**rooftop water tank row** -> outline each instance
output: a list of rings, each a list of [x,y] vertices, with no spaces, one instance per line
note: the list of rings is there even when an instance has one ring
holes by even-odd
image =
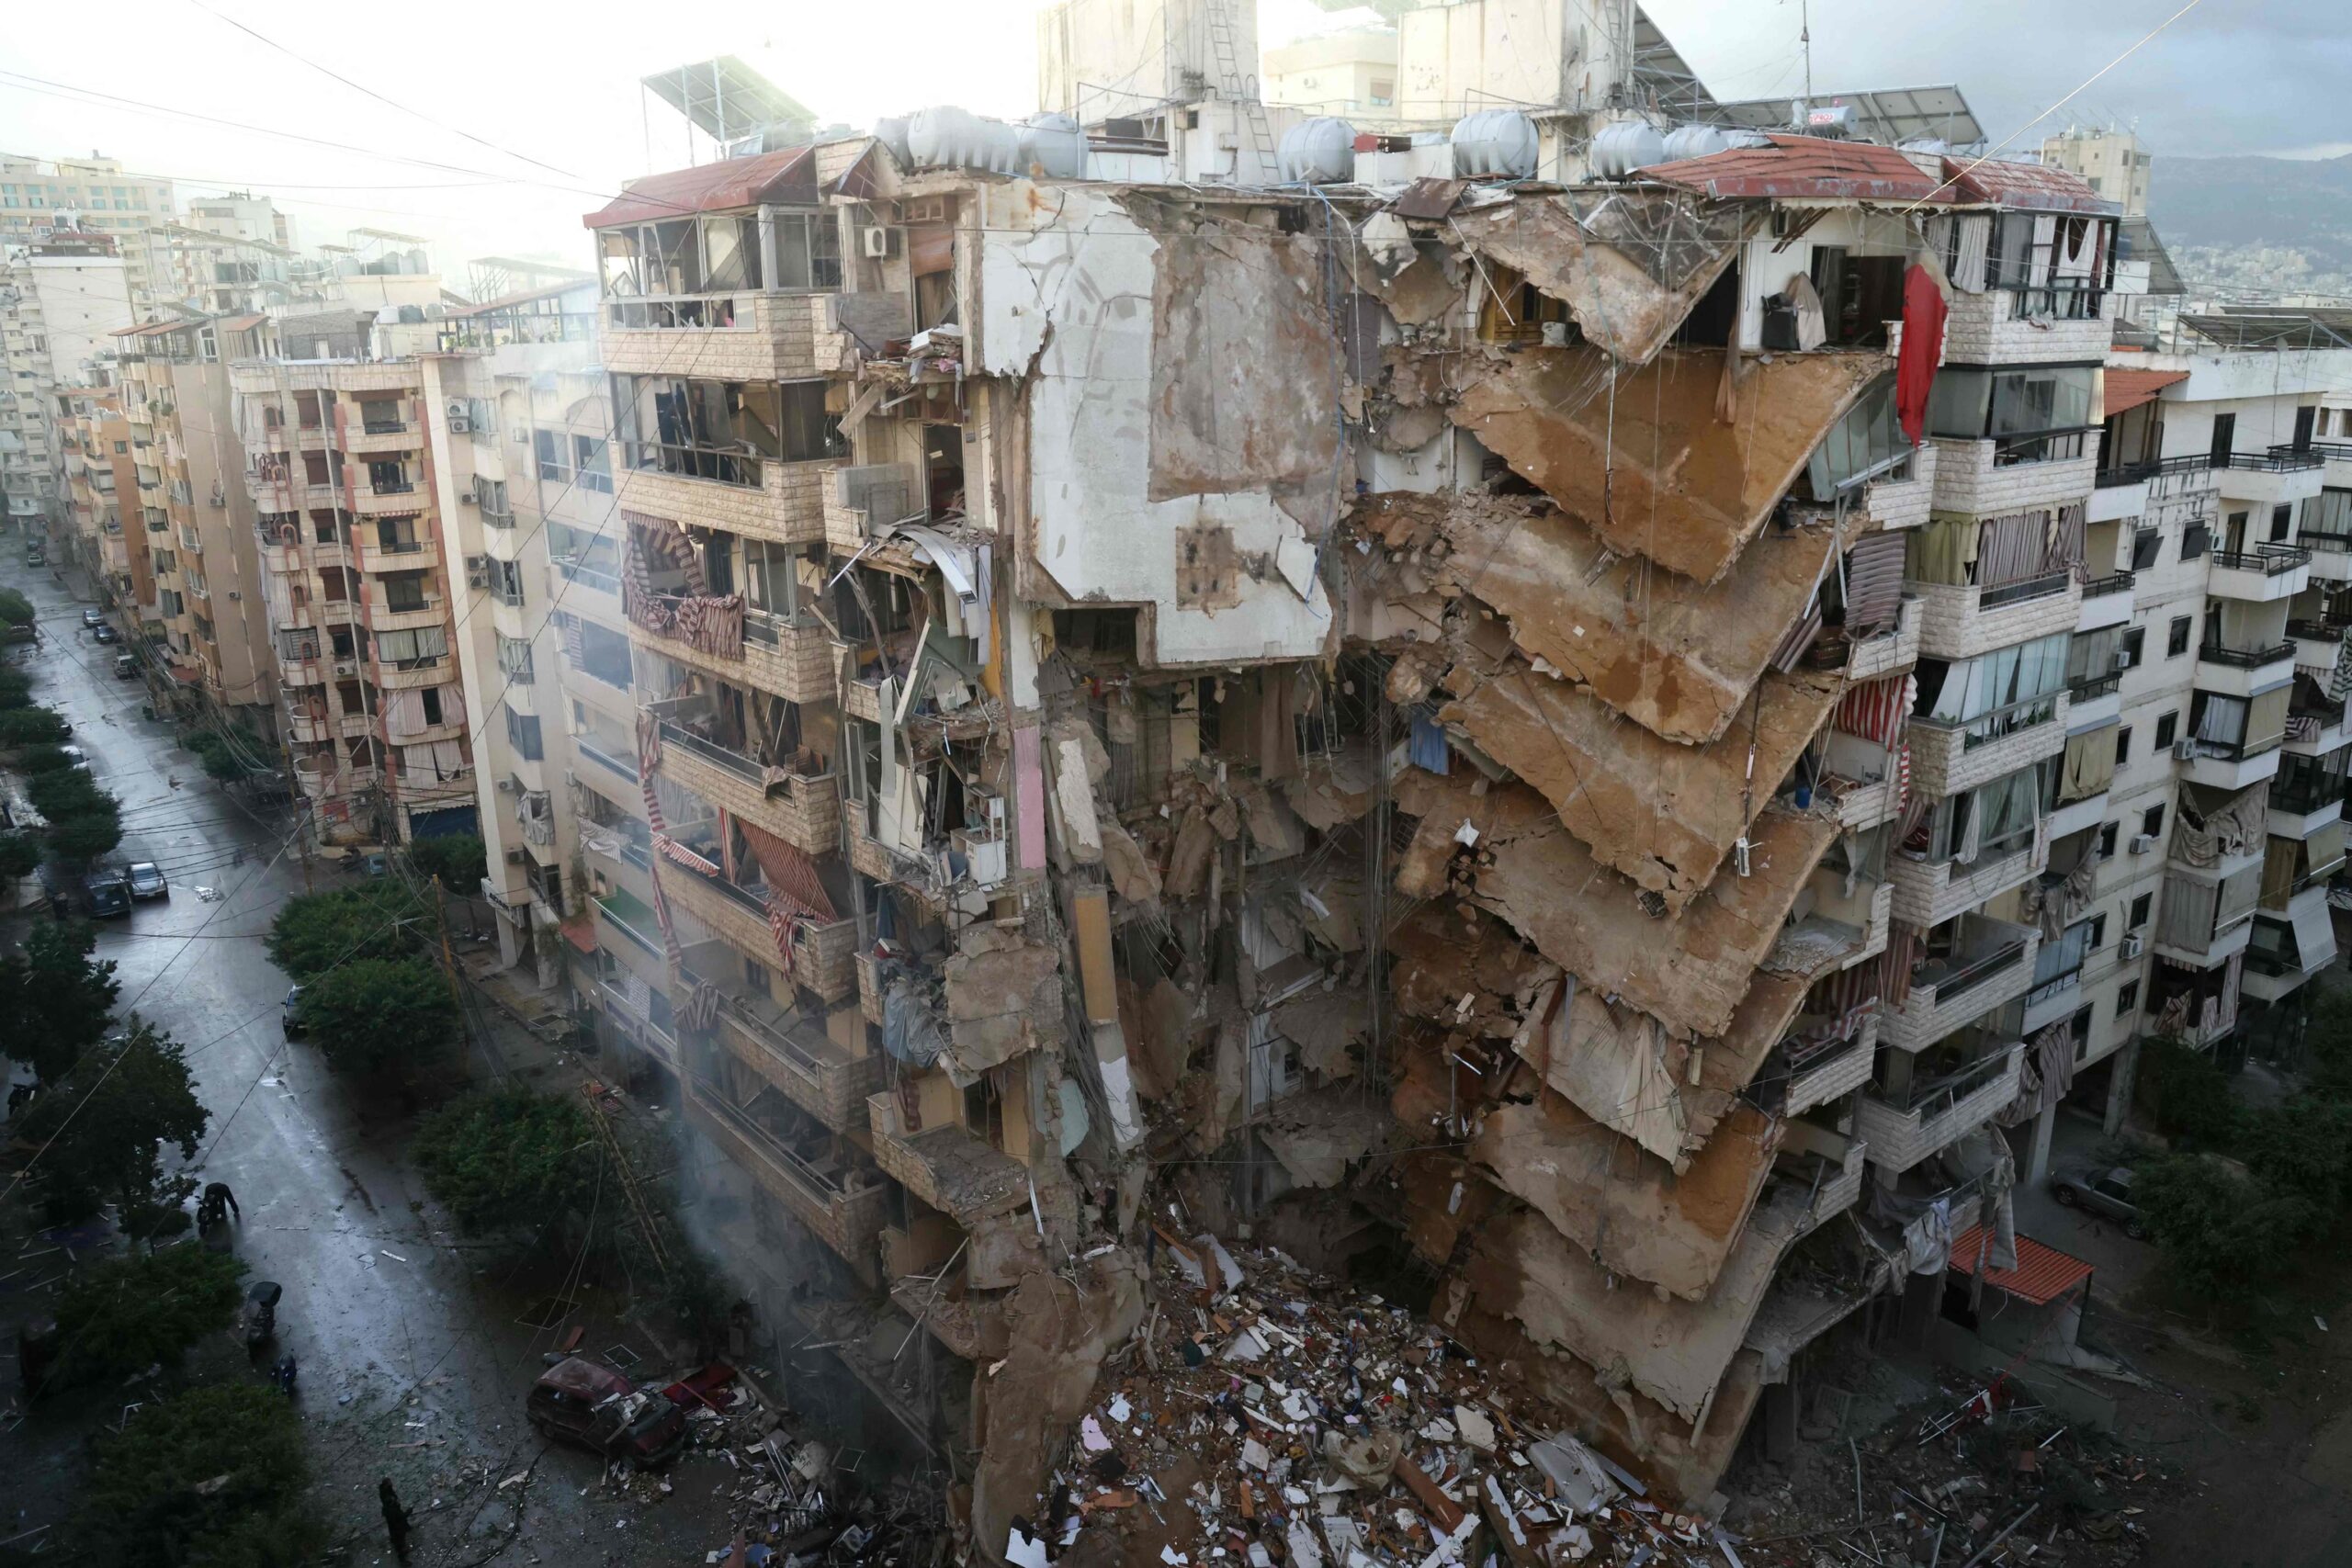
[[[1539,138],[1533,120],[1522,111],[1504,108],[1476,111],[1458,121],[1451,135],[1456,175],[1471,179],[1522,179],[1533,176],[1539,164]]]
[[[954,106],[941,106],[919,110],[906,124],[906,147],[909,165],[915,169],[954,167],[1010,175],[1019,172],[1021,161],[1020,132],[1003,121],[981,117]]]
[[[1288,183],[1331,184],[1350,182],[1354,176],[1356,131],[1351,122],[1336,117],[1316,117],[1303,120],[1283,132],[1277,146],[1276,162],[1281,179]]]

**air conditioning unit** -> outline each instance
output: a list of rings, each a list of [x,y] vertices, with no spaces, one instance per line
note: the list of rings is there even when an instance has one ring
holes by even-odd
[[[526,852],[520,849],[510,849],[504,852],[504,863],[511,865],[522,865],[527,863]]]
[[[348,677],[356,674],[356,659],[334,660],[332,668],[334,673],[340,677]]]
[[[495,789],[500,794],[519,794],[522,786],[518,779],[511,777],[495,781]]]
[[[2172,754],[2176,761],[2192,761],[2198,758],[2197,742],[2191,739],[2183,739],[2175,742]]]
[[[465,557],[465,569],[469,586],[486,589],[491,585],[492,565],[491,557],[485,554]]]
[[[471,427],[469,418],[465,413],[453,412],[447,417],[447,423],[450,434],[470,434]]]
[[[899,231],[889,226],[876,225],[865,227],[860,231],[862,254],[868,259],[885,259],[896,257],[900,250]]]
[[[2127,961],[2140,958],[2143,950],[2143,938],[2139,932],[2130,932],[2122,937],[2120,945],[2120,957]]]
[[[2140,834],[2133,837],[2130,841],[2129,852],[2134,855],[2145,854],[2153,851],[2157,841],[2155,836],[2147,834]]]

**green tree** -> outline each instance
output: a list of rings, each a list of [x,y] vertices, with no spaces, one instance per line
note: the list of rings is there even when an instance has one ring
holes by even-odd
[[[60,746],[43,741],[26,745],[17,750],[14,765],[18,773],[28,777],[55,772],[72,767],[74,760]],[[39,712],[42,710],[18,710],[22,712]]]
[[[48,837],[50,850],[63,862],[78,864],[96,860],[119,847],[123,835],[119,815],[110,800],[99,807],[51,818]]]
[[[20,949],[0,959],[0,1051],[32,1066],[44,1084],[53,1082],[105,1034],[119,990],[114,962],[92,959],[97,933],[87,922],[42,921],[30,928]]]
[[[334,1068],[366,1073],[379,1071],[438,1050],[448,1043],[458,1021],[445,976],[431,962],[413,958],[359,958],[307,978],[297,1008],[300,1023]]]
[[[428,879],[438,877],[444,892],[464,896],[472,893],[487,869],[485,842],[477,834],[466,833],[419,839],[411,843],[407,852],[411,863],[419,875]]]
[[[38,811],[54,823],[57,819],[112,806],[112,797],[100,788],[86,771],[69,769],[41,774],[27,781],[27,795]]]
[[[171,1401],[142,1406],[119,1434],[102,1439],[71,1527],[70,1543],[99,1568],[152,1564],[288,1568],[314,1562],[324,1544],[324,1530],[304,1504],[308,1450],[299,1420],[287,1401],[261,1384],[232,1383],[198,1387]]]
[[[2352,1102],[2306,1093],[2291,1097],[2276,1107],[2243,1112],[2236,1151],[2253,1175],[2274,1191],[2307,1200],[2317,1216],[2330,1216],[2343,1206],[2352,1177]]]
[[[250,738],[235,739],[217,728],[204,728],[182,734],[180,743],[198,757],[209,777],[223,783],[234,783],[266,770],[253,760],[259,745]]]
[[[2197,1050],[2175,1036],[2154,1036],[2143,1043],[2138,1071],[2139,1088],[2160,1131],[2208,1148],[2227,1148],[2236,1134],[2239,1111],[2228,1077],[2208,1052]]]
[[[229,1326],[235,1319],[242,1299],[243,1262],[196,1245],[181,1245],[153,1253],[95,1262],[68,1278],[57,1307],[58,1350],[44,1387],[56,1388],[97,1382],[115,1382],[156,1364],[175,1365],[198,1338]]]
[[[2190,1292],[2219,1303],[2239,1303],[2259,1292],[2299,1256],[2301,1246],[2326,1218],[2309,1200],[2238,1173],[2228,1162],[2211,1155],[2169,1153],[2134,1167],[2133,1199],[2177,1280]]]
[[[210,1117],[194,1094],[182,1049],[172,1038],[133,1016],[129,1032],[92,1048],[62,1079],[35,1100],[25,1119],[22,1135],[42,1152],[32,1170],[51,1223],[70,1223],[92,1216],[107,1201],[117,1205],[119,1224],[127,1234],[153,1240],[185,1228],[189,1221],[182,1206],[197,1187],[193,1176],[164,1172],[163,1145],[176,1145],[183,1161],[194,1158]]]
[[[0,747],[17,747],[48,743],[62,743],[71,735],[71,727],[62,716],[45,707],[28,705],[0,710]]]
[[[420,1126],[413,1154],[429,1193],[451,1212],[463,1234],[477,1235],[536,1225],[588,1205],[601,1156],[587,1112],[571,1100],[501,1088],[461,1096],[427,1117]]]
[[[31,833],[21,831],[0,832],[0,876],[14,881],[30,874],[39,865],[43,856],[42,845]]]
[[[33,625],[36,619],[35,608],[23,593],[11,588],[0,588],[0,624],[15,626]]]
[[[272,960],[296,980],[306,982],[338,964],[353,959],[397,957],[415,951],[422,932],[434,927],[433,910],[396,878],[376,879],[362,886],[305,896],[290,900],[275,918],[266,946]]]
[[[19,710],[30,705],[31,678],[28,671],[13,665],[0,665],[0,711]]]

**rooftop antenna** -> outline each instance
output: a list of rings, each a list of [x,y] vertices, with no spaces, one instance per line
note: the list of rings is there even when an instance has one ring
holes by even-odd
[[[1801,25],[1800,42],[1804,56],[1804,91],[1808,112],[1812,107],[1814,90],[1809,19],[1809,0],[1801,0]]]

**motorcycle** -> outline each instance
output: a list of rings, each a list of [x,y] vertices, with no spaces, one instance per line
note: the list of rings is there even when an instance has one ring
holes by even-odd
[[[294,1395],[298,1370],[296,1357],[289,1353],[278,1359],[272,1368],[271,1376],[274,1385],[289,1399]]]
[[[244,1337],[249,1348],[256,1349],[274,1337],[276,1309],[282,1295],[282,1286],[266,1280],[255,1282],[247,1292],[244,1305]]]

